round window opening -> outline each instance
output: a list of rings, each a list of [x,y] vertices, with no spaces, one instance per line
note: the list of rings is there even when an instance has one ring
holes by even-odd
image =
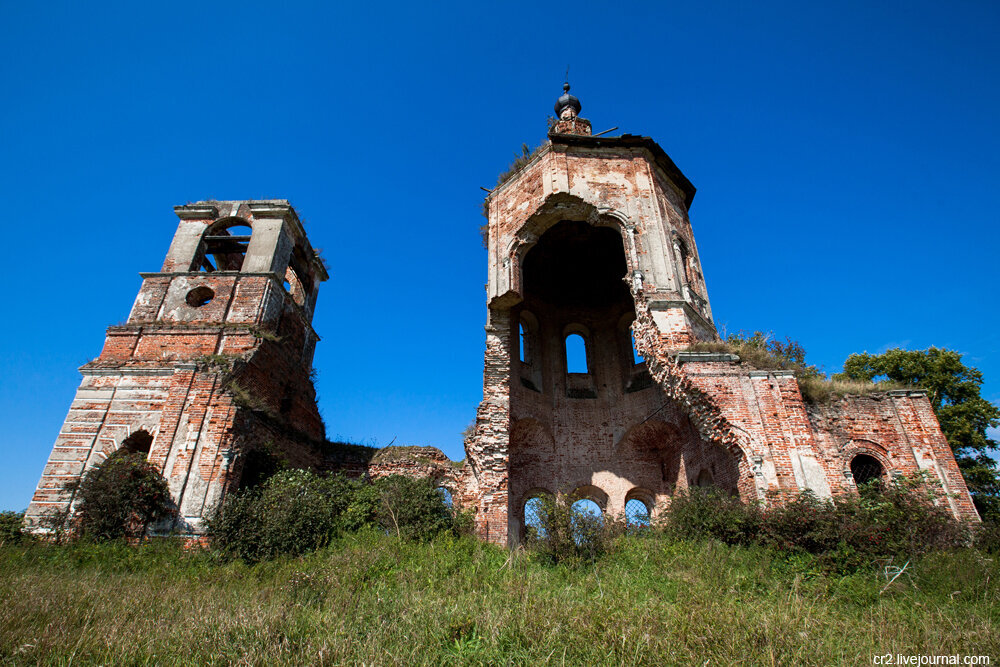
[[[186,302],[189,306],[197,308],[204,306],[214,298],[215,294],[213,290],[205,286],[200,286],[189,291],[186,297]]]

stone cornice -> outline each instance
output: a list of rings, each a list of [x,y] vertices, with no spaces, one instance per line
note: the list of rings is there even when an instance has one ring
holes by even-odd
[[[174,213],[182,220],[215,220],[218,216],[218,209],[215,205],[199,204],[189,204],[189,205],[174,206]]]

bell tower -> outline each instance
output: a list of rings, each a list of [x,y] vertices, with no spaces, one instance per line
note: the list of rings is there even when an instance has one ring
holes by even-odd
[[[121,447],[143,453],[165,476],[178,511],[177,525],[161,527],[198,534],[204,517],[230,490],[253,480],[264,457],[278,457],[299,468],[317,463],[325,436],[310,375],[317,336],[311,325],[320,282],[328,278],[324,265],[310,244],[296,213],[286,200],[208,201],[174,207],[180,223],[160,272],[140,274],[143,282],[126,323],[108,328],[104,349],[96,359],[80,368],[83,378],[26,514],[26,525],[39,531],[72,515],[76,485],[85,471]]]
[[[604,511],[620,513],[631,499],[639,500],[651,511],[690,466],[715,467],[715,475],[735,488],[735,466],[719,448],[706,445],[653,379],[642,355],[653,346],[661,350],[682,350],[697,341],[717,338],[688,211],[696,189],[655,141],[642,136],[593,136],[590,122],[579,116],[583,106],[566,83],[546,143],[488,195],[488,312],[483,401],[477,414],[477,429],[465,446],[478,488],[479,533],[497,542],[518,541],[525,500],[540,493],[570,492],[596,501]],[[652,444],[668,430],[678,446],[666,454]],[[678,418],[668,427],[663,416]]]

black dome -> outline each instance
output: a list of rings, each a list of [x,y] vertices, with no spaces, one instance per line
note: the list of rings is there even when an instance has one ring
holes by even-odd
[[[568,107],[573,109],[578,116],[582,108],[580,101],[577,97],[569,93],[570,85],[568,82],[563,85],[564,94],[559,97],[554,107],[557,118],[561,117],[562,111]]]

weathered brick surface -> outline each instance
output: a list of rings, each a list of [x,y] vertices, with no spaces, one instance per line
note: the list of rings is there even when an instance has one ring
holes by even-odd
[[[68,486],[140,429],[154,436],[148,459],[163,471],[180,511],[180,528],[196,534],[206,513],[247,473],[252,451],[265,449],[293,465],[374,478],[392,474],[430,477],[451,492],[456,505],[473,512],[478,535],[499,544],[515,543],[522,537],[524,503],[535,494],[565,492],[592,498],[608,513],[620,515],[632,498],[644,502],[654,515],[687,487],[711,483],[750,501],[781,501],[807,488],[823,498],[856,491],[850,463],[859,453],[875,458],[888,476],[925,472],[956,516],[977,520],[968,491],[927,399],[921,392],[895,392],[808,405],[790,371],[751,368],[733,356],[685,351],[692,343],[717,337],[688,211],[695,189],[657,144],[644,137],[591,137],[589,122],[569,112],[555,124],[548,145],[489,196],[487,314],[482,401],[465,445],[466,461],[455,464],[434,448],[389,448],[373,455],[364,447],[326,443],[309,372],[317,337],[311,325],[318,283],[327,278],[292,209],[284,201],[202,202],[175,209],[182,221],[160,272],[146,274],[126,325],[110,327],[101,356],[81,369],[84,379],[51,454],[27,514],[28,524],[41,527],[45,514],[71,508],[74,498]],[[214,258],[216,271],[203,271],[205,252],[234,223],[249,224],[254,231],[241,261],[226,252]],[[571,333],[586,338],[587,373],[568,372],[564,340]]]
[[[176,209],[182,220],[161,273],[146,274],[127,323],[109,328],[102,355],[80,369],[84,376],[25,517],[30,527],[45,528],[45,514],[66,510],[75,500],[72,486],[86,469],[120,447],[134,432],[145,431],[154,437],[147,459],[165,475],[179,513],[177,529],[198,533],[204,517],[239,482],[250,451],[264,448],[295,466],[324,468],[327,447],[310,374],[313,350],[317,337],[310,324],[318,285],[327,274],[312,250],[293,210],[282,200],[239,202],[205,202]],[[253,233],[240,269],[197,271],[206,236],[224,236],[230,223],[249,224]],[[196,287],[211,290],[207,303],[188,299]]]
[[[808,488],[824,498],[857,490],[849,469],[852,457],[865,452],[880,461],[887,476],[926,470],[957,517],[977,519],[968,491],[926,397],[918,392],[843,398],[820,406],[805,403],[794,375],[784,370],[751,368],[732,357],[683,352],[695,341],[717,339],[688,211],[695,189],[657,145],[644,137],[591,138],[589,124],[571,114],[556,123],[548,145],[488,198],[488,315],[483,400],[478,409],[475,433],[467,440],[464,492],[477,512],[477,528],[483,537],[501,543],[518,541],[522,530],[524,502],[536,493],[573,492],[595,499],[609,513],[621,513],[627,500],[638,497],[656,514],[674,494],[693,484],[712,483],[750,500],[779,501]],[[574,296],[570,274],[583,281],[607,269],[602,262],[621,267],[610,283],[621,280],[627,289],[594,287],[592,300]],[[589,373],[567,374],[564,340],[573,331],[587,338]],[[577,252],[587,271],[578,274],[552,250],[556,239],[565,237],[565,253]],[[589,247],[579,223],[616,232]],[[531,358],[520,361],[518,324],[530,328]],[[552,290],[537,280],[539,257],[549,266]],[[620,252],[600,260],[601,248],[621,243]],[[633,365],[630,332],[644,361]]]

